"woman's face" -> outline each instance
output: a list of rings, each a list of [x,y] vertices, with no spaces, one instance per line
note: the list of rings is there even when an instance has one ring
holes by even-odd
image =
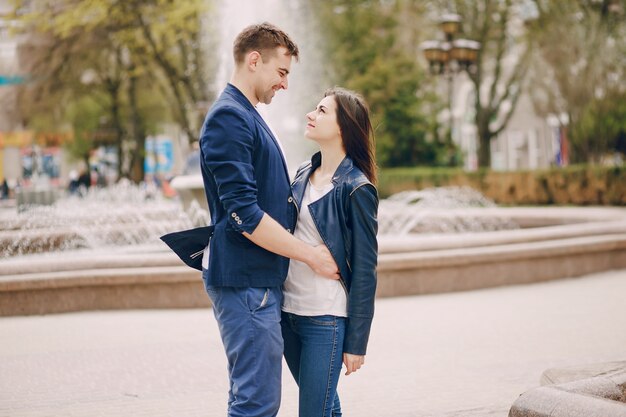
[[[328,142],[337,140],[341,142],[341,134],[336,115],[337,105],[334,96],[327,96],[322,99],[315,110],[306,115],[307,121],[305,132],[306,137],[320,143]]]

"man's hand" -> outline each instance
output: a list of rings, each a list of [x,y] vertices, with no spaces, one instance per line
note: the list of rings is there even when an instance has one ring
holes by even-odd
[[[364,355],[355,355],[347,353],[343,353],[343,361],[345,365],[347,370],[345,375],[349,375],[354,372],[355,372],[363,366],[365,357]]]
[[[280,255],[306,263],[314,272],[322,276],[332,279],[339,279],[339,270],[333,258],[325,244],[314,247],[296,238],[277,222],[265,213],[263,217],[252,234],[243,232],[243,235],[259,246],[267,250]]]
[[[313,248],[311,260],[306,264],[317,274],[324,276],[328,278],[338,280],[339,278],[339,271],[334,259],[325,245],[320,245]]]

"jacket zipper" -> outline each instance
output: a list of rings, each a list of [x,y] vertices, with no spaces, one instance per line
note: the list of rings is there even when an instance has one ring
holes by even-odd
[[[292,202],[294,205],[296,209],[298,215],[299,217],[299,209],[298,204],[296,199],[292,194]]]
[[[348,299],[349,293],[347,289],[346,285],[343,279],[340,274],[340,276],[339,281],[344,290],[345,294]]]

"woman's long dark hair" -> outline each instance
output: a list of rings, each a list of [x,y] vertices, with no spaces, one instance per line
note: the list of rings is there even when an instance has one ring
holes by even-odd
[[[325,92],[324,97],[333,96],[337,105],[337,109],[336,114],[346,154],[351,158],[353,162],[365,175],[372,184],[377,184],[377,170],[375,156],[374,135],[370,119],[368,106],[362,96],[355,92],[339,87],[334,87]]]

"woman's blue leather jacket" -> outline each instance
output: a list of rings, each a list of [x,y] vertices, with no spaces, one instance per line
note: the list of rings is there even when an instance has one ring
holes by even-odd
[[[308,206],[314,222],[321,237],[337,264],[341,275],[341,282],[348,295],[348,315],[344,345],[344,352],[361,355],[365,355],[374,311],[374,302],[377,279],[376,271],[378,251],[377,238],[377,221],[378,197],[376,188],[350,158],[346,157],[339,165],[332,179],[334,187],[329,193]],[[317,152],[310,161],[299,167],[292,185],[292,198],[296,208],[292,230],[296,229],[297,215],[302,208],[302,200],[310,176],[321,163],[321,153]]]

